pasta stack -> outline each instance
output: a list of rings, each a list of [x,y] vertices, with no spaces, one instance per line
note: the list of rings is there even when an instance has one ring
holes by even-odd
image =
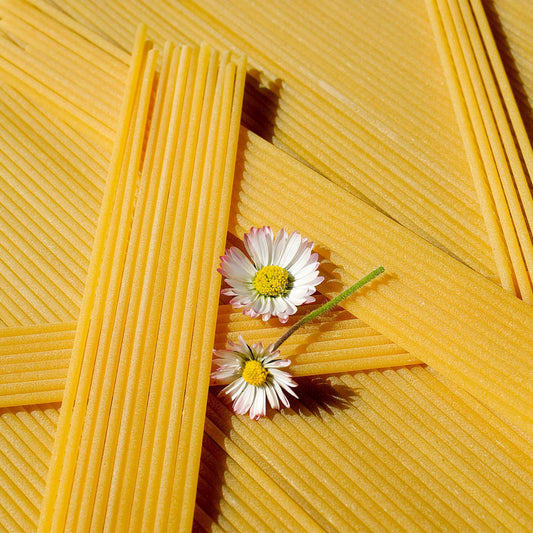
[[[4,141],[2,148],[2,219],[6,228],[0,277],[7,296],[1,302],[0,409],[0,524],[9,531],[130,530],[327,531],[531,530],[533,455],[530,381],[532,312],[528,300],[528,248],[531,244],[528,191],[530,146],[479,1],[440,1],[382,7],[359,6],[358,32],[345,19],[353,3],[275,3],[260,8],[247,2],[108,2],[104,11],[96,3],[65,0],[59,9],[45,0],[2,1],[0,68]],[[282,346],[300,386],[293,406],[257,422],[235,414],[207,388],[211,349],[243,334],[248,341],[273,342],[286,328],[251,320],[219,301],[216,267],[225,242],[238,245],[250,225],[299,230],[315,242],[327,281],[320,288],[319,304],[380,263],[387,274],[343,303],[344,307],[306,326]],[[137,23],[148,23],[155,46],[140,31],[131,45]],[[246,90],[242,52],[250,56]],[[410,46],[397,46],[411,27]],[[209,45],[234,51],[219,56]],[[243,127],[238,128],[244,92]]]
[[[378,207],[399,222],[494,280],[498,276],[455,123],[448,95],[442,86],[442,74],[434,46],[431,28],[424,7],[413,10],[410,1],[378,8],[366,3],[354,11],[351,1],[313,3],[314,18],[305,17],[300,25],[296,21],[309,9],[308,2],[275,2],[268,6],[233,0],[229,10],[220,2],[181,2],[172,6],[140,0],[111,2],[104,11],[79,0],[68,0],[61,5],[77,21],[86,21],[125,48],[130,47],[137,22],[147,22],[158,44],[171,37],[188,43],[205,40],[219,49],[230,48],[248,56],[256,84],[250,84],[245,116],[249,116],[248,127],[255,128],[275,144],[291,151],[347,191]],[[315,44],[317,31],[321,37],[319,46]],[[345,13],[353,13],[347,24]],[[406,70],[398,69],[398,64],[406,64]],[[259,21],[256,28],[249,20]],[[412,31],[407,37],[406,26]]]
[[[442,59],[461,128],[489,234],[503,285],[529,303],[533,300],[531,273],[533,269],[533,245],[531,239],[531,229],[533,222],[533,198],[527,181],[533,172],[533,152],[497,51],[480,2],[452,2],[428,2],[428,7],[438,39]]]
[[[2,365],[2,373],[0,377],[0,406],[5,407],[58,402],[62,400],[66,376],[71,354],[76,324],[74,321],[56,324],[5,328],[0,329],[0,350]]]
[[[236,149],[245,72],[242,60],[238,65],[204,46],[199,49],[165,47],[155,100],[151,104],[157,55],[138,34],[121,121],[122,127],[116,142],[83,303],[76,334],[39,529],[45,531],[76,527],[122,529],[141,522],[146,529],[185,528],[191,523],[203,421],[210,367],[209,345],[214,333],[220,281],[215,266],[224,245],[231,192],[232,169]],[[215,234],[206,234],[206,227],[217,227]],[[162,462],[151,461],[155,452]],[[153,106],[149,128],[148,111]],[[200,278],[212,281],[200,285]]]

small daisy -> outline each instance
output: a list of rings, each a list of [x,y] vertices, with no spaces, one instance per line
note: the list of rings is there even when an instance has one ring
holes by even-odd
[[[221,264],[218,270],[224,277],[230,288],[222,289],[222,294],[234,297],[229,301],[235,308],[243,308],[243,313],[252,317],[262,316],[265,321],[272,316],[277,316],[281,323],[285,323],[290,315],[295,314],[297,306],[315,301],[311,295],[316,291],[316,287],[324,278],[319,275],[318,254],[312,252],[313,244],[296,232],[289,234],[282,228],[275,238],[270,226],[261,228],[251,228],[250,232],[244,235],[244,244],[250,259],[238,248],[232,247],[221,258]]]
[[[298,397],[291,389],[297,385],[289,373],[279,369],[290,365],[290,360],[279,358],[280,352],[272,349],[272,345],[264,347],[262,343],[255,343],[249,346],[240,335],[238,343],[228,341],[228,349],[222,350],[213,350],[214,355],[213,364],[216,368],[211,375],[213,385],[228,385],[220,392],[219,396],[228,396],[229,400],[233,402],[233,408],[236,413],[243,415],[249,411],[250,418],[257,419],[266,414],[266,403],[267,399],[272,409],[280,409],[280,401],[285,407],[289,407],[289,401],[285,393]]]

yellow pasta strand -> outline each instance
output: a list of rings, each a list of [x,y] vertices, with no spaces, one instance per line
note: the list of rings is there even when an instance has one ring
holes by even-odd
[[[2,366],[0,377],[0,407],[30,405],[61,401],[75,333],[76,322],[27,327],[0,328],[0,359]],[[291,373],[299,377],[385,367],[392,367],[407,364],[418,364],[418,360],[390,341],[344,311],[337,311],[308,325],[284,343],[283,355],[292,359]],[[223,305],[218,308],[215,348],[220,349],[224,347],[228,339],[236,341],[242,333],[248,342],[274,343],[284,332],[286,328],[275,324],[266,324],[249,320],[241,313]],[[149,302],[151,291],[148,283],[142,293]],[[305,307],[299,310],[297,317],[309,311]],[[126,421],[130,415],[125,411],[122,416]],[[139,369],[139,378],[146,373]],[[146,344],[143,359],[147,358]],[[156,188],[156,182],[152,180],[152,186]]]

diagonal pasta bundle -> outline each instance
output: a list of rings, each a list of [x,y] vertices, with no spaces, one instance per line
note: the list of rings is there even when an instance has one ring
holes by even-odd
[[[209,8],[192,2],[170,6],[139,1],[110,3],[105,13],[90,2],[71,0],[62,6],[76,19],[102,31],[112,42],[119,42],[126,50],[130,45],[137,22],[147,21],[157,43],[169,38],[191,43],[204,40],[217,47],[238,50],[251,58],[253,68],[250,72],[274,90],[249,93],[250,107],[273,142],[288,148],[351,193],[367,199],[391,216],[492,279],[497,280],[492,254],[477,202],[466,159],[460,144],[447,94],[441,94],[441,72],[434,60],[436,54],[430,36],[430,28],[423,10],[405,9],[400,5],[385,14],[364,3],[353,14],[354,24],[367,21],[360,29],[358,42],[353,42],[352,27],[339,26],[342,36],[356,51],[360,47],[375,46],[376,30],[381,34],[384,51],[378,52],[374,66],[363,80],[353,66],[348,47],[330,47],[339,37],[321,41],[324,48],[313,54],[304,47],[279,46],[285,39],[271,39],[275,31],[251,31],[247,20],[256,20],[258,28],[272,23],[263,11],[258,11],[253,5],[236,1],[222,9],[214,2]],[[405,48],[391,48],[387,43],[393,34],[399,42],[405,38],[404,28],[394,19],[409,13],[416,17],[420,33],[415,53],[412,39]],[[392,81],[380,74],[383,64],[377,58],[402,52],[409,56],[409,77],[397,69],[391,58],[386,62]],[[310,21],[304,21],[289,33],[307,43]],[[40,0],[30,0],[27,4],[36,6],[38,10],[27,9],[23,14],[28,17],[41,10],[51,14],[55,11]],[[286,22],[294,18],[294,5],[280,2],[276,8]],[[395,113],[379,115],[394,93]],[[317,15],[322,13],[323,8],[318,1],[305,9]],[[342,21],[342,8],[331,9],[331,16]],[[320,65],[320,72],[310,72],[309,64]],[[238,24],[242,34],[238,36],[230,28]],[[377,86],[370,95],[366,86],[371,83]],[[425,139],[421,147],[413,138]],[[423,80],[419,73],[423,64],[425,75]],[[344,86],[337,90],[331,80]]]
[[[234,208],[229,230],[240,238],[249,226],[260,225],[266,218],[277,227],[293,228],[304,226],[309,237],[332,262],[344,269],[339,273],[347,286],[378,264],[384,265],[389,274],[341,305],[416,356],[528,431],[533,430],[533,417],[520,406],[530,403],[533,389],[529,376],[532,368],[530,333],[533,327],[533,308],[492,283],[361,201],[285,154],[272,155],[277,149],[250,132],[241,140],[247,144],[239,152],[233,202]],[[328,205],[336,207],[324,210],[323,196],[329,199]]]
[[[69,126],[48,116],[23,95],[6,85],[2,85],[0,111],[2,115],[1,128],[3,141],[0,153],[1,183],[0,201],[2,206],[0,217],[3,230],[0,239],[0,247],[5,250],[0,261],[0,270],[4,292],[0,306],[0,325],[15,326],[75,320],[78,315],[102,194],[107,158],[101,155],[97,147]]]
[[[265,476],[290,498],[286,507],[291,510],[295,502],[316,524],[306,526],[312,530],[336,531],[353,528],[416,531],[444,530],[478,531],[485,529],[527,530],[533,519],[531,512],[532,441],[453,384],[422,366],[394,370],[359,372],[307,383],[292,408],[257,422],[235,415],[212,394],[209,398],[204,451],[203,488],[207,494],[197,496],[197,504],[203,510],[195,515],[202,526],[244,530],[277,530],[271,516],[276,511],[261,503],[277,493],[265,484],[264,495],[256,496],[257,488],[246,479],[246,474]],[[205,476],[214,469],[219,478],[222,503],[216,493],[210,498]],[[212,454],[225,466],[222,474],[213,464]],[[288,520],[286,530],[298,532],[299,528]],[[239,481],[250,490],[239,492]],[[214,443],[226,452],[221,453]]]

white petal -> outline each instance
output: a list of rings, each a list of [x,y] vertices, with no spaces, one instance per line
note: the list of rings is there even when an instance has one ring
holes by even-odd
[[[234,381],[230,384],[220,391],[219,396],[228,396],[232,400],[233,400],[242,394],[248,384],[241,377]]]
[[[285,248],[279,259],[279,266],[288,269],[289,266],[297,260],[297,256],[302,240],[302,236],[297,232],[293,232],[289,237],[285,246]]]
[[[308,285],[312,287],[316,286],[321,281],[318,281],[320,277],[316,271],[313,271],[305,275],[301,275],[295,276],[295,280],[293,286],[295,287],[299,287],[304,285]]]
[[[288,239],[288,235],[286,231],[282,228],[278,233],[273,243],[272,254],[271,261],[272,259],[272,263],[281,267],[280,260],[285,250],[287,241]]]
[[[247,279],[254,276],[256,271],[250,260],[242,251],[235,247],[231,247],[221,259],[219,271],[223,276],[228,278]]]
[[[307,263],[300,266],[299,268],[291,267],[290,272],[295,279],[304,277],[313,272],[318,276],[319,272],[318,271],[318,267],[319,267],[318,263],[314,262],[315,263]]]
[[[233,404],[235,412],[238,414],[246,414],[252,405],[254,401],[255,395],[255,391],[256,387],[248,384],[243,391]]]
[[[266,388],[266,394],[271,408],[279,410],[280,409],[280,405],[278,397],[274,389],[271,385],[267,385]]]
[[[253,419],[257,419],[266,415],[266,395],[264,387],[254,387],[255,391],[255,396],[251,406],[249,416]]]
[[[270,227],[265,227],[261,228],[251,228],[250,232],[244,235],[244,244],[256,268],[259,269],[269,264],[271,256],[273,239],[273,233]]]
[[[232,382],[238,378],[240,374],[239,369],[223,366],[218,369],[213,371],[211,374],[211,383],[214,385],[226,385]]]
[[[293,274],[299,271],[309,263],[316,263],[316,261],[311,261],[311,249],[305,245],[304,247],[300,246],[300,248],[293,261],[286,267],[292,275]]]
[[[292,315],[296,313],[297,309],[293,302],[291,297],[284,297],[283,299],[283,303],[285,307],[285,311],[288,315]]]
[[[271,361],[262,364],[268,369],[272,369],[285,367],[290,366],[291,362],[289,359],[275,359]]]

